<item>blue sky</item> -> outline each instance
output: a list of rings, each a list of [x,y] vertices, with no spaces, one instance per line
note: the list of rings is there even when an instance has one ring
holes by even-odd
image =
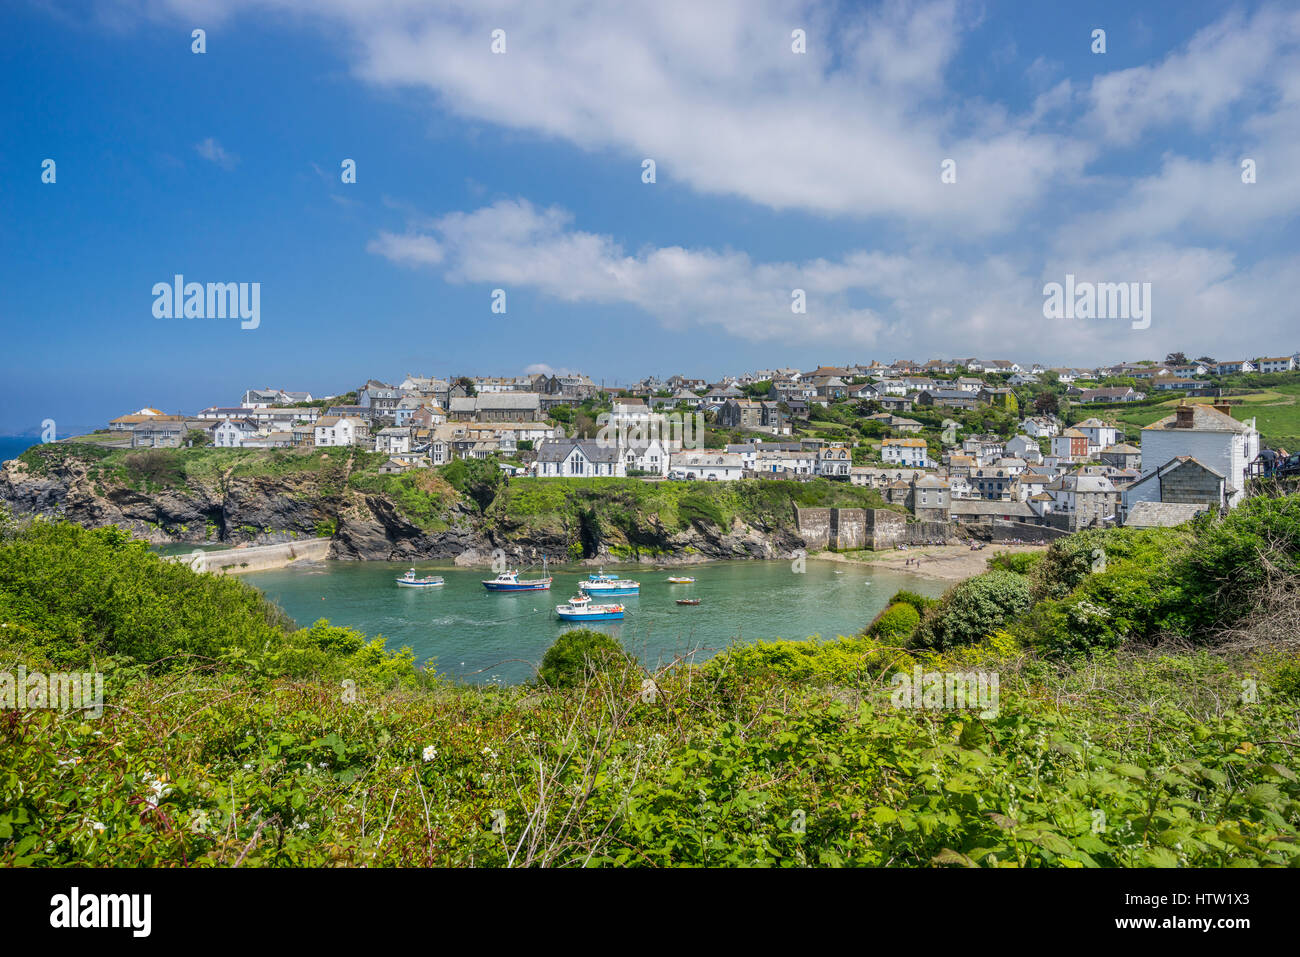
[[[0,13],[0,213],[4,396],[0,433],[30,432],[52,417],[64,435],[145,405],[182,411],[235,402],[244,388],[271,386],[325,393],[404,374],[516,374],[536,368],[575,369],[612,382],[677,371],[705,377],[780,365],[963,356],[1086,364],[1162,356],[1173,348],[1225,358],[1295,352],[1300,139],[1300,15],[1291,3],[1028,4],[735,2],[630,4],[284,0],[144,0],[140,2],[7,4]],[[1096,281],[1153,283],[1152,326],[1138,331],[1122,320],[1045,320],[1041,287],[1069,273]],[[151,288],[179,273],[196,282],[261,282],[261,325],[243,331],[236,320],[156,319]],[[790,312],[792,288],[806,290],[807,314]],[[492,289],[506,289],[507,314],[490,312]],[[1256,160],[1257,183],[1241,183],[1241,159]],[[357,183],[340,182],[342,159],[357,161]],[[506,54],[491,53],[491,30],[506,30]],[[191,53],[192,29],[205,29],[207,53]],[[791,52],[793,29],[806,30],[807,54]],[[656,159],[657,183],[640,181],[645,157]],[[1093,29],[1106,29],[1106,53],[1091,52]],[[56,160],[56,183],[41,183],[43,159]],[[956,162],[957,182],[939,182],[944,159]]]

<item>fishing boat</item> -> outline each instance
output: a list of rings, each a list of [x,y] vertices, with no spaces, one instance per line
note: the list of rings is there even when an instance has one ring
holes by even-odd
[[[680,584],[695,583],[696,579],[692,577],[678,576],[669,576],[667,580],[669,583]]]
[[[590,574],[588,580],[579,583],[579,589],[584,592],[601,596],[639,595],[639,582],[607,574],[602,572],[598,574]]]
[[[675,600],[677,605],[698,605],[701,603],[701,599],[697,598],[680,598]]]
[[[557,605],[555,610],[558,617],[565,621],[585,621],[624,620],[625,612],[624,606],[620,604],[593,604],[590,598],[584,595],[572,597],[567,604]]]
[[[494,580],[483,580],[482,584],[490,591],[506,592],[538,590],[549,590],[553,579],[549,577],[527,580],[520,580],[518,571],[508,571],[501,572]]]
[[[544,577],[538,579],[520,580],[518,570],[506,570],[502,572],[493,580],[483,580],[483,584],[488,591],[502,592],[510,592],[540,590],[547,590],[551,587],[552,579],[546,572],[546,565],[544,560]]]
[[[401,577],[395,579],[396,583],[400,586],[420,588],[439,586],[444,584],[444,579],[437,576],[421,577],[417,577],[415,569],[411,568]]]

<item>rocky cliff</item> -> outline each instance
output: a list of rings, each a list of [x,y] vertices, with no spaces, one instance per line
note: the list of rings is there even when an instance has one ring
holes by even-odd
[[[715,559],[782,558],[805,546],[795,524],[795,505],[833,500],[848,505],[878,505],[875,493],[842,485],[757,480],[732,483],[517,479],[500,486],[459,491],[437,470],[419,470],[398,476],[379,475],[378,466],[386,457],[349,449],[201,449],[136,451],[63,443],[35,448],[0,468],[0,500],[18,516],[62,517],[88,527],[118,525],[155,544],[266,544],[329,535],[333,558],[384,560],[451,559],[463,564],[489,563],[500,549],[511,562],[540,559],[685,563]]]

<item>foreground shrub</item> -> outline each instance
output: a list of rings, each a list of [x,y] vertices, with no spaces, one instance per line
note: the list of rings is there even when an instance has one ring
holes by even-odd
[[[977,642],[1030,606],[1030,585],[1026,577],[1007,571],[993,571],[969,579],[957,585],[940,600],[939,604],[928,610],[915,635],[914,642],[921,646],[936,649]]]
[[[544,685],[556,688],[572,687],[597,674],[627,663],[630,659],[618,641],[606,634],[592,629],[574,629],[561,634],[547,651],[538,672],[538,681]]]
[[[1150,643],[1160,638],[1187,635],[1185,592],[1170,562],[1154,564],[1132,560],[1116,562],[1105,571],[1093,574],[1065,598],[1041,602],[1025,616],[1023,635],[1031,643],[1054,654],[1067,655],[1117,648],[1129,642]]]
[[[927,609],[938,604],[939,599],[928,597],[906,590],[898,590],[890,600],[890,605],[904,603],[912,606],[919,614],[923,615]]]
[[[36,521],[23,530],[9,525],[0,535],[0,618],[11,637],[56,666],[74,668],[94,663],[102,669],[128,668],[156,674],[218,661],[263,674],[349,678],[360,683],[408,683],[415,675],[413,656],[406,650],[395,655],[383,650],[383,638],[368,639],[351,629],[335,628],[323,620],[309,629],[297,629],[290,617],[251,586],[235,578],[195,572],[185,563],[165,561],[116,526],[90,531],[73,524]]]
[[[1029,569],[1034,601],[1064,598],[1093,574],[1125,561],[1144,563],[1153,568],[1166,566],[1184,553],[1193,536],[1189,529],[1141,529],[1114,528],[1110,529],[1086,529],[1054,542]]]
[[[1251,616],[1269,591],[1277,593],[1269,598],[1300,606],[1300,495],[1275,497],[1257,496],[1246,500],[1221,520],[1204,518],[1198,525],[1198,547],[1188,554],[1182,568],[1192,625],[1204,631],[1217,630]]]
[[[886,641],[902,642],[911,636],[921,621],[921,614],[912,604],[899,602],[890,605],[872,622],[867,631],[868,635]]]
[[[1044,557],[1043,552],[1021,552],[1019,553],[999,553],[988,559],[987,565],[990,570],[1004,570],[1027,576],[1032,570]]]

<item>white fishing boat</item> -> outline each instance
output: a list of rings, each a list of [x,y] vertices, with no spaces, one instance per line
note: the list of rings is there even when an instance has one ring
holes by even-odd
[[[604,573],[602,568],[598,573],[589,574],[589,579],[579,583],[579,589],[585,594],[594,594],[598,596],[608,596],[635,595],[639,594],[639,582],[627,579],[622,579],[615,575]]]
[[[500,573],[496,579],[481,581],[487,590],[495,592],[509,592],[547,590],[551,587],[552,579],[547,572],[547,563],[544,557],[543,562],[543,577],[538,579],[520,580],[518,570],[507,570]]]
[[[557,605],[555,610],[558,617],[565,621],[583,621],[622,620],[625,616],[624,606],[620,604],[593,604],[588,596],[582,595],[571,598],[567,604]]]
[[[418,577],[414,568],[410,568],[403,576],[395,579],[397,584],[404,587],[425,588],[443,585],[445,580],[439,576]]]

